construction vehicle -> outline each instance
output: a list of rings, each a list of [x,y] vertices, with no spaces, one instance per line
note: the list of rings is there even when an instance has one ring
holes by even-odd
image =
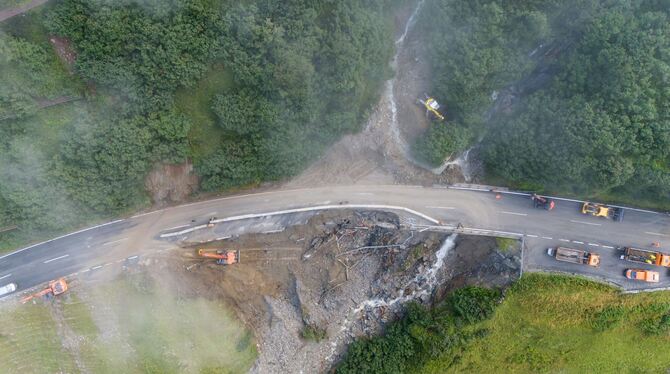
[[[627,269],[625,273],[626,278],[633,280],[638,280],[655,283],[658,283],[660,279],[660,276],[658,272],[640,269]]]
[[[583,250],[561,247],[555,248],[548,248],[547,253],[549,255],[556,258],[556,260],[561,261],[584,265],[588,265],[594,267],[598,267],[600,263],[600,258],[599,254],[595,253],[591,253]]]
[[[234,264],[239,263],[240,254],[239,250],[220,250],[208,251],[204,249],[198,249],[197,254],[201,257],[206,258],[217,259],[216,263],[220,265],[230,265]]]
[[[543,208],[546,210],[551,210],[555,207],[555,203],[554,200],[538,195],[534,193],[530,196],[533,201],[535,209],[536,208]]]
[[[25,303],[37,297],[47,296],[48,297],[53,296],[57,296],[64,293],[68,290],[68,285],[64,278],[60,278],[60,279],[52,281],[48,283],[48,287],[41,291],[32,295],[27,296],[20,301],[23,303]]]
[[[609,218],[615,221],[620,222],[623,220],[624,212],[623,208],[617,207],[611,207],[601,204],[586,202],[582,205],[581,213],[598,217]]]
[[[436,119],[441,120],[445,119],[444,115],[440,111],[440,106],[438,102],[434,98],[430,97],[426,94],[424,94],[424,99],[418,99],[417,102],[423,105],[426,110],[426,114],[432,114]]]
[[[670,255],[656,251],[641,249],[630,247],[623,247],[623,254],[620,258],[628,261],[653,265],[659,266],[670,267]]]

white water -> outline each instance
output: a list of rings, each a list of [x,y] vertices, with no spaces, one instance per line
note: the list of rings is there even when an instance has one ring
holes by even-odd
[[[386,82],[384,94],[389,104],[391,113],[391,131],[394,143],[399,147],[405,159],[417,166],[430,171],[434,174],[439,175],[450,165],[459,165],[466,181],[470,181],[470,174],[466,171],[468,157],[470,149],[467,150],[453,161],[445,160],[442,165],[433,168],[428,165],[413,158],[410,151],[410,147],[401,135],[397,118],[397,107],[394,89],[395,85],[395,76]],[[421,0],[417,5],[414,11],[410,16],[400,37],[395,41],[396,51],[390,63],[390,65],[395,74],[397,70],[397,62],[401,47],[404,42],[407,35],[415,23],[415,19],[423,5],[425,0]]]
[[[401,289],[398,296],[392,299],[388,300],[381,298],[375,298],[364,301],[351,311],[350,316],[344,320],[336,338],[331,344],[331,352],[326,360],[331,361],[344,334],[348,330],[358,314],[367,309],[392,306],[398,303],[402,303],[428,295],[432,292],[438,281],[437,273],[443,267],[445,259],[450,250],[454,248],[457,234],[452,234],[444,240],[440,248],[436,253],[436,260],[433,264],[427,271],[418,274]],[[405,290],[414,285],[416,285],[413,292],[405,295]]]

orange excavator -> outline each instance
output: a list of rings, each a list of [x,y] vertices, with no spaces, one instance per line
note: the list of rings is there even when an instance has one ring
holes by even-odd
[[[209,251],[202,249],[198,249],[197,254],[201,257],[206,258],[217,259],[216,263],[220,265],[230,265],[234,264],[239,263],[240,250],[219,250]]]
[[[41,297],[47,295],[56,296],[62,294],[68,290],[68,285],[64,278],[60,278],[60,279],[49,282],[48,287],[41,291],[32,295],[30,295],[22,299],[21,302],[25,304],[27,302],[37,297]]]

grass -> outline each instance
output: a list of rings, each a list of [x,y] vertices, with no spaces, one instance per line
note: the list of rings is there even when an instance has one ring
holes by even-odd
[[[456,364],[449,366],[444,364],[454,359],[454,355],[432,361],[423,371],[432,373],[455,372],[665,372],[670,365],[670,352],[659,347],[666,347],[670,341],[667,329],[657,333],[650,333],[645,326],[649,324],[658,325],[670,309],[670,291],[647,294],[624,295],[614,288],[580,278],[537,274],[527,274],[509,290],[504,301],[497,309],[493,318],[472,328],[487,329],[488,335],[474,340],[468,347],[456,355]]]
[[[495,240],[496,240],[496,244],[498,248],[501,252],[506,253],[515,248],[516,248],[518,242],[519,241],[511,238],[496,237]]]
[[[42,373],[49,372],[142,373],[243,373],[250,368],[257,355],[253,337],[221,302],[197,298],[179,298],[172,291],[161,288],[149,278],[141,275],[125,276],[110,282],[90,286],[75,284],[68,293],[52,303],[39,301],[34,304],[16,305],[5,303],[0,311],[0,360],[3,372]]]
[[[67,354],[61,344],[49,310],[42,304],[10,305],[4,301],[0,313],[0,360],[3,372],[16,373],[39,373],[74,372],[75,368],[74,360]]]
[[[175,101],[179,110],[191,119],[192,125],[189,135],[192,155],[193,160],[197,160],[214,151],[221,142],[221,138],[224,134],[223,130],[216,124],[216,118],[214,113],[211,108],[213,99],[216,95],[224,93],[232,88],[234,84],[232,75],[230,71],[224,68],[222,64],[218,63],[212,65],[210,68],[194,87],[179,90],[176,94]]]

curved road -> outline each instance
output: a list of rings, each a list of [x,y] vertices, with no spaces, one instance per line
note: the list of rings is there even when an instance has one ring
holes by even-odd
[[[455,226],[459,223],[468,228],[478,228],[522,234],[525,240],[524,268],[530,270],[555,270],[580,273],[612,280],[629,290],[648,286],[670,287],[670,274],[666,268],[654,268],[661,273],[661,283],[656,285],[627,281],[623,276],[624,269],[631,267],[649,267],[619,260],[617,246],[633,246],[648,248],[653,241],[670,242],[670,217],[664,214],[627,210],[624,222],[618,223],[579,214],[579,202],[559,201],[556,208],[550,212],[533,208],[530,199],[526,196],[507,194],[501,199],[496,199],[494,193],[440,188],[393,185],[389,186],[345,186],[273,191],[227,197],[183,205],[148,213],[90,228],[16,251],[0,258],[0,285],[12,282],[17,283],[20,291],[65,275],[89,271],[157,250],[166,249],[175,246],[158,237],[163,234],[187,229],[204,223],[211,217],[224,217],[342,203],[403,206],[434,218],[445,224]],[[603,264],[598,269],[558,262],[546,255],[546,247],[561,245],[591,250],[601,254]]]

